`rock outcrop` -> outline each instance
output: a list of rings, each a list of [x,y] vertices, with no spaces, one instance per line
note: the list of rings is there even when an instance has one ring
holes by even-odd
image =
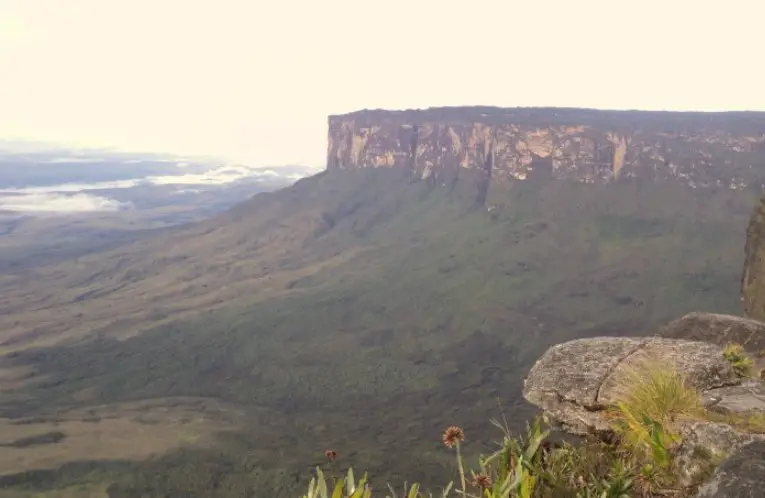
[[[620,379],[631,370],[639,372],[641,367],[667,366],[674,369],[685,377],[686,381],[700,392],[702,404],[706,410],[720,414],[748,415],[765,412],[765,385],[760,381],[751,380],[744,382],[737,376],[720,347],[709,343],[676,339],[600,337],[570,341],[550,348],[537,362],[529,373],[524,386],[524,398],[542,409],[546,416],[567,432],[578,435],[594,435],[607,436],[613,433],[612,422],[606,410],[615,405],[619,398]],[[679,421],[676,427],[681,442],[673,451],[680,484],[688,487],[707,472],[710,458],[699,458],[699,453],[715,458],[727,455],[750,443],[765,439],[765,435],[747,432],[707,417],[695,417]]]
[[[722,387],[708,391],[702,395],[702,403],[707,409],[723,413],[765,412],[765,384],[759,381],[751,380],[738,385]]]
[[[700,393],[705,414],[677,421],[675,428],[680,436],[679,445],[674,448],[674,462],[681,486],[691,486],[707,473],[714,458],[728,456],[698,492],[698,498],[743,497],[763,496],[765,487],[765,435],[756,425],[748,425],[739,421],[760,420],[765,412],[765,379],[742,379],[724,355],[723,347],[728,344],[739,344],[760,360],[765,346],[765,310],[765,197],[754,210],[747,235],[745,271],[742,278],[741,293],[749,318],[711,313],[690,313],[660,328],[655,337],[645,338],[626,338],[604,337],[571,341],[551,347],[530,370],[524,385],[524,398],[539,407],[565,430],[575,434],[607,434],[613,430],[605,411],[618,400],[619,379],[635,365],[670,366],[683,375]],[[698,452],[712,457],[698,458]]]
[[[382,167],[402,168],[414,179],[427,179],[435,183],[448,184],[466,170],[473,170],[486,187],[491,179],[523,180],[534,176],[574,180],[589,183],[605,183],[626,179],[638,179],[651,182],[672,182],[698,187],[712,186],[736,189],[752,186],[759,189],[765,184],[765,113],[690,113],[541,108],[454,107],[399,111],[367,110],[329,117],[327,169]]]
[[[659,337],[701,341],[721,346],[729,344],[739,344],[752,353],[756,353],[765,349],[765,323],[757,320],[732,315],[700,312],[692,312],[661,327],[657,333]]]
[[[698,477],[705,475],[705,469],[712,460],[727,456],[750,443],[764,440],[762,435],[743,432],[735,429],[728,424],[706,421],[690,421],[682,424],[679,428],[681,443],[675,451],[675,468],[679,471],[680,482],[687,485],[698,481]],[[705,454],[710,455],[712,459],[698,458],[698,449],[702,449]]]
[[[747,231],[745,250],[745,262],[741,285],[741,295],[746,314],[750,317],[765,321],[765,197],[762,197],[754,210]]]
[[[711,479],[698,490],[697,498],[755,498],[765,495],[763,487],[765,483],[765,441],[755,441],[740,448],[729,456],[717,469]]]
[[[610,424],[604,411],[617,400],[620,376],[647,363],[671,366],[684,375],[689,383],[702,392],[708,393],[717,388],[741,384],[731,365],[724,357],[721,348],[704,342],[657,338],[630,338],[601,337],[571,341],[551,347],[533,366],[525,381],[523,395],[528,401],[537,406],[569,432],[582,435],[610,431]]]

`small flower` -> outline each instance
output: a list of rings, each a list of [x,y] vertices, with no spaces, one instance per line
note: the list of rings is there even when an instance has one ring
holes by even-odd
[[[444,445],[449,448],[451,448],[455,445],[464,440],[464,432],[460,427],[452,426],[447,428],[442,437]]]
[[[337,457],[337,452],[333,450],[326,450],[325,452],[325,456],[330,462],[334,461]]]
[[[486,474],[480,473],[474,475],[472,483],[475,487],[482,489],[489,489],[492,485],[492,480],[490,476]]]

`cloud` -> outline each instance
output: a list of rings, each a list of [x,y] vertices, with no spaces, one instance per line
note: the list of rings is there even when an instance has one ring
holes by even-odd
[[[205,172],[196,174],[192,173],[176,175],[150,176],[145,179],[146,182],[156,185],[223,185],[247,179],[251,179],[261,177],[282,177],[287,180],[298,180],[302,175],[293,174],[285,175],[274,170],[268,169],[255,168],[242,165],[235,165],[231,164],[223,166],[211,169]]]
[[[149,176],[140,178],[87,183],[65,183],[53,185],[0,189],[0,211],[8,211],[30,213],[58,212],[67,213],[78,213],[98,211],[115,211],[133,207],[127,204],[90,192],[111,189],[127,189],[139,186],[177,186],[179,192],[201,192],[201,189],[192,187],[221,186],[245,180],[271,180],[282,179],[286,182],[297,180],[305,175],[294,171],[265,168],[257,168],[234,164],[213,167],[204,172]],[[180,161],[178,171],[188,170],[189,164]]]
[[[137,186],[145,181],[137,179],[130,179],[126,180],[119,180],[88,183],[69,183],[30,187],[0,189],[0,195],[7,194],[19,195],[32,194],[79,192],[90,190],[117,189],[122,188],[131,188]]]
[[[60,192],[81,192],[91,190],[118,189],[135,187],[141,185],[198,185],[219,186],[237,182],[246,179],[271,178],[282,178],[288,181],[294,181],[300,179],[304,174],[293,172],[289,173],[280,172],[276,169],[258,168],[240,165],[226,165],[210,169],[201,173],[189,173],[148,176],[141,178],[85,183],[65,183],[53,185],[0,189],[0,196],[4,193],[18,194]],[[177,163],[179,170],[190,167],[188,163]]]
[[[95,163],[104,162],[104,158],[94,157],[64,157],[60,158],[53,158],[47,161],[48,164],[74,164],[91,163]]]
[[[132,208],[130,204],[122,203],[105,197],[82,193],[67,194],[50,192],[46,193],[25,193],[10,195],[4,195],[0,191],[0,211],[7,211],[29,213],[57,212],[62,213],[79,213],[101,211],[115,211]]]

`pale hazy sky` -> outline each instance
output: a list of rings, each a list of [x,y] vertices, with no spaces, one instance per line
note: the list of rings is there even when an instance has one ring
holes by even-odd
[[[326,115],[366,108],[402,108],[473,104],[509,106],[578,106],[613,108],[728,110],[737,109],[765,110],[765,85],[762,20],[765,14],[763,0],[384,0],[0,0],[0,136],[193,154],[218,155],[263,166],[297,162],[323,167],[326,147]]]

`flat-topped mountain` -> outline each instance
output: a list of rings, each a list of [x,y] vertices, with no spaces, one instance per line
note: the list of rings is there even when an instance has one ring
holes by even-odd
[[[387,167],[406,169],[411,177],[449,184],[466,169],[478,171],[479,196],[484,196],[490,179],[526,179],[534,175],[571,179],[587,183],[607,183],[625,179],[678,183],[698,187],[714,186],[737,189],[751,185],[761,189],[765,182],[765,112],[702,113],[696,112],[601,111],[588,109],[465,107],[450,107],[400,111],[366,110],[329,117],[328,169]]]

